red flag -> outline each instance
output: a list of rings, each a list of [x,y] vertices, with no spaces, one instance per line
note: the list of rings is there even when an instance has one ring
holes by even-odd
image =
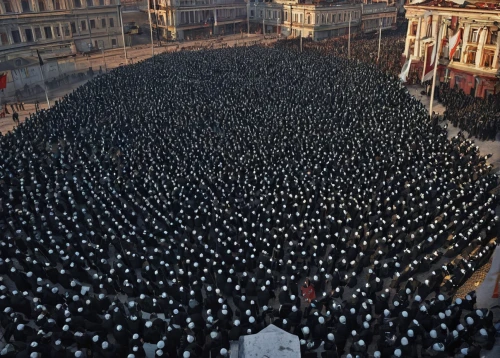
[[[435,45],[429,45],[427,48],[427,53],[426,60],[424,64],[424,69],[423,73],[424,75],[423,77],[422,82],[426,81],[431,80],[433,75],[434,65],[436,55],[434,49]]]
[[[450,60],[454,58],[453,57],[457,49],[461,39],[461,29],[459,29],[456,34],[452,36],[449,40],[449,58]]]
[[[7,74],[0,74],[0,89],[5,89],[7,84]]]

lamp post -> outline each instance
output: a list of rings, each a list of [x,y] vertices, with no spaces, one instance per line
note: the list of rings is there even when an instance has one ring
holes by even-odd
[[[349,16],[348,33],[348,59],[350,59],[350,50],[351,34],[351,13],[353,12],[349,12]]]
[[[104,47],[104,41],[102,40],[97,40],[99,41],[97,42],[102,44],[100,49],[101,49],[103,57],[103,62],[105,69],[105,73],[107,73],[107,68],[105,56]]]
[[[250,22],[249,24],[250,16],[250,0],[247,0],[247,37],[250,37]]]
[[[377,63],[378,65],[380,57],[381,43],[381,39],[382,23],[382,19],[380,19],[379,24],[379,35],[378,48]]]
[[[151,44],[152,56],[154,56],[154,48],[153,31],[152,24],[151,13],[151,9],[150,0],[148,0],[148,16],[150,27]]]
[[[123,44],[125,60],[125,63],[128,64],[128,59],[126,47],[125,36],[124,31],[124,27],[122,15],[121,0],[118,0],[118,5],[119,19],[121,28]]]
[[[280,17],[278,17],[277,26],[277,35],[279,38],[280,31],[279,33],[280,23]]]

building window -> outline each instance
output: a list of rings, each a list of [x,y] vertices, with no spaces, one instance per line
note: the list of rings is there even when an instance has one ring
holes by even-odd
[[[496,31],[489,31],[488,34],[487,44],[496,45],[498,40],[498,30]]]
[[[90,21],[90,27],[91,29],[95,29],[96,25],[95,21],[96,20],[92,19]]]
[[[93,0],[86,0],[87,7],[93,7],[94,5],[93,4]]]
[[[99,0],[99,6],[104,6],[105,4],[104,0]]]
[[[35,30],[35,39],[38,40],[42,39],[42,35],[41,30],[39,27],[36,27]]]
[[[55,26],[57,27],[54,27],[56,36],[59,37],[61,36],[60,30],[59,26]]]
[[[81,0],[74,0],[74,7],[76,8],[80,8],[82,7]]]
[[[46,39],[52,39],[52,31],[51,27],[44,27],[44,31]]]
[[[77,33],[76,26],[75,22],[71,22],[70,24],[71,28],[71,32],[72,34],[76,34]]]
[[[60,0],[55,0],[55,10],[60,10],[62,9]]]
[[[104,18],[102,19],[101,20],[101,26],[102,28],[106,28],[106,19]]]
[[[85,20],[81,21],[81,29],[82,31],[86,31],[87,29],[87,24]]]
[[[288,12],[284,12],[284,21],[288,21]]]
[[[467,46],[467,48],[465,54],[465,63],[468,64],[475,64],[476,54],[477,51],[477,47],[473,46]]]
[[[487,68],[493,68],[494,56],[494,51],[492,50],[485,50],[483,53],[483,57],[481,66]]]
[[[38,5],[40,13],[41,12],[46,11],[46,9],[45,2],[43,1],[38,1]]]
[[[110,28],[114,27],[114,19],[113,18],[109,18],[109,27],[112,27]]]
[[[33,33],[31,29],[25,29],[25,33],[26,41],[29,42],[33,42],[34,40]]]
[[[117,46],[117,40],[116,39],[112,39],[111,42],[112,46]]]
[[[4,0],[3,2],[5,10],[6,13],[10,13],[14,11],[12,11],[12,6],[10,0]]]
[[[473,43],[477,43],[479,39],[479,29],[476,28],[476,29],[471,28],[470,31],[468,42]]]
[[[22,11],[25,12],[31,12],[30,3],[28,0],[23,0],[21,1]]]
[[[69,28],[66,24],[63,29],[64,29],[64,36],[69,36],[70,34]]]
[[[10,44],[8,42],[8,38],[6,33],[0,32],[0,45],[6,45]]]
[[[311,17],[309,14],[307,17],[307,24],[311,24]]]
[[[21,43],[21,41],[20,32],[18,30],[14,30],[10,33],[12,34],[13,42],[16,44]]]
[[[250,17],[254,17],[255,13],[254,15],[254,10],[251,10],[250,13]]]

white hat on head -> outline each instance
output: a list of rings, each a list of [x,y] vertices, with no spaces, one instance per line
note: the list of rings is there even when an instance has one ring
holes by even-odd
[[[466,322],[468,325],[473,325],[474,323],[474,321],[472,317],[467,317]]]
[[[102,342],[102,346],[101,344],[102,349],[107,349],[108,347],[109,346],[107,341]]]
[[[220,354],[223,356],[227,355],[227,349],[223,348],[220,350]]]
[[[192,335],[188,335],[187,337],[187,341],[190,343],[192,343],[194,341],[194,337]]]
[[[191,355],[189,351],[185,351],[183,354],[183,358],[190,358]]]
[[[401,340],[401,344],[404,346],[408,345],[408,339],[405,337],[404,336]]]
[[[346,319],[345,316],[340,316],[339,321],[340,323],[345,324],[346,323]]]
[[[136,332],[135,335],[134,333],[132,338],[135,340],[139,339],[139,336]]]
[[[75,357],[79,358],[80,357],[82,356],[82,352],[79,350],[75,352]]]
[[[397,349],[394,351],[394,355],[397,357],[401,357],[402,352],[401,351],[400,349]]]
[[[488,335],[486,330],[483,328],[481,329],[480,330],[480,334],[483,336],[487,336]]]
[[[375,351],[374,354],[374,358],[381,358],[381,352],[379,351]]]
[[[433,346],[433,350],[436,351],[444,351],[444,345],[441,343],[435,343]]]
[[[310,331],[308,327],[306,326],[301,329],[301,330],[303,334],[309,334]]]
[[[318,321],[320,324],[324,324],[324,320],[325,322],[324,317],[320,317],[319,316]]]
[[[436,337],[437,339],[437,334],[436,330],[431,330],[430,333],[430,337],[435,339]]]
[[[329,333],[327,336],[327,339],[331,341],[335,340],[334,339],[334,337],[333,333]]]
[[[157,348],[159,349],[163,349],[165,345],[165,342],[162,340],[157,343]]]

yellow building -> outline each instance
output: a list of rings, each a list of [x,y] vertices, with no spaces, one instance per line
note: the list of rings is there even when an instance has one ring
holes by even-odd
[[[85,52],[91,49],[104,47],[106,49],[123,46],[117,0],[41,0],[37,1],[19,0],[0,0],[0,62],[22,57],[33,57],[37,48],[46,58],[57,57],[73,54],[77,52]]]
[[[408,29],[403,57],[411,60],[409,79],[423,78],[424,63],[428,62],[429,48],[437,43],[440,49],[437,73],[437,83],[444,81],[463,90],[469,94],[481,97],[498,92],[497,88],[498,78],[500,38],[498,34],[500,19],[500,8],[499,1],[487,2],[480,2],[473,0],[466,2],[458,1],[427,1],[405,5],[408,22]],[[450,47],[456,44],[456,50],[450,59]]]

